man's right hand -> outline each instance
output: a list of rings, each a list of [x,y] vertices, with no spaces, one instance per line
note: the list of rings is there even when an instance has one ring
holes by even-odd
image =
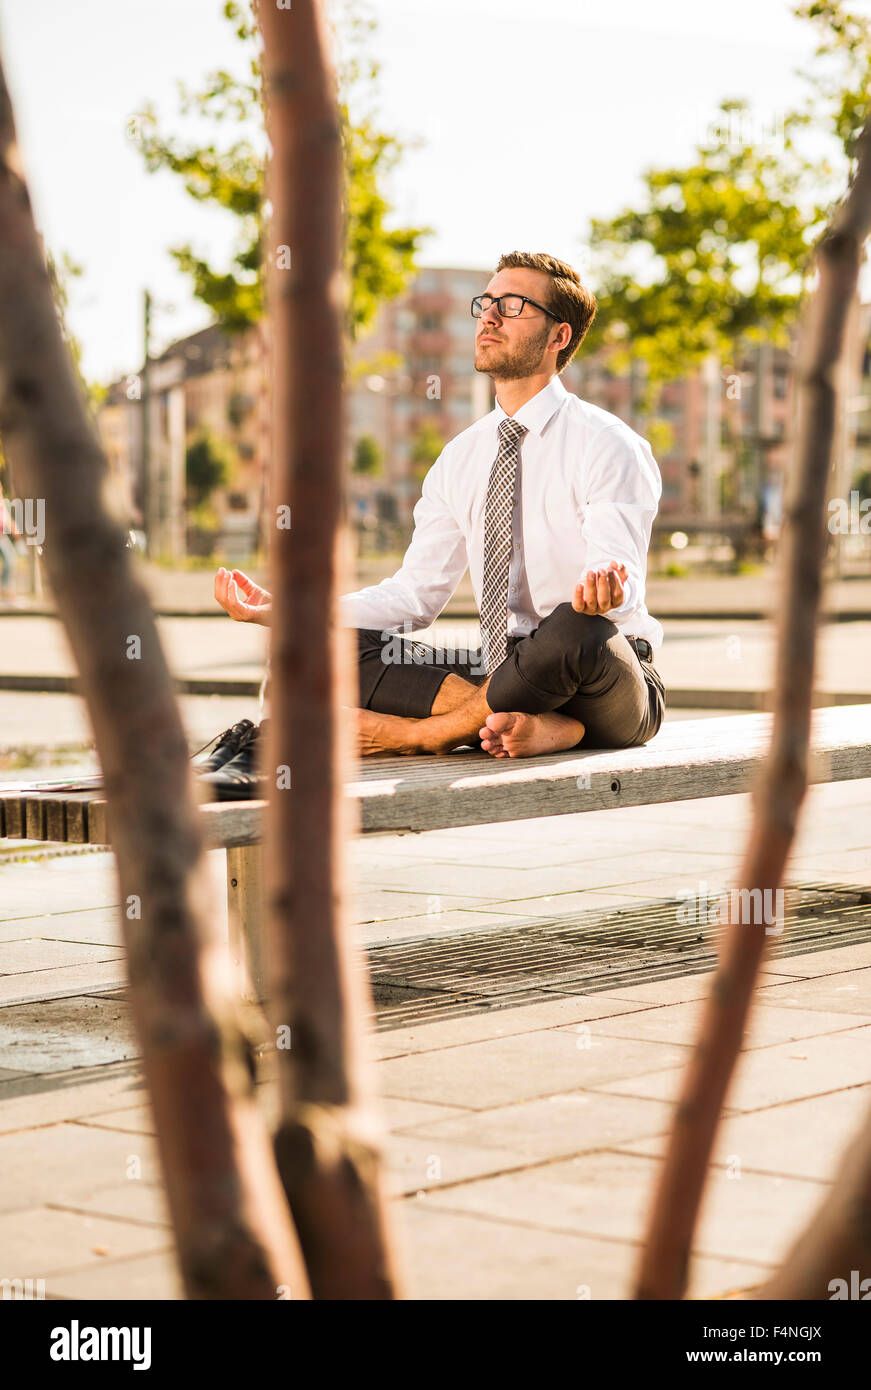
[[[231,571],[221,567],[215,577],[214,593],[216,601],[235,620],[268,626],[271,619],[271,595],[237,568]]]

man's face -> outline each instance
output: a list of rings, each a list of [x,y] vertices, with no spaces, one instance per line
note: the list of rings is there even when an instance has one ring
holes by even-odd
[[[474,365],[476,370],[489,375],[495,380],[515,380],[533,375],[542,368],[548,339],[559,329],[556,320],[526,302],[519,317],[502,317],[494,302],[477,321]],[[495,299],[506,294],[526,295],[542,304],[549,304],[550,277],[543,272],[523,268],[502,270],[492,277],[484,292]]]

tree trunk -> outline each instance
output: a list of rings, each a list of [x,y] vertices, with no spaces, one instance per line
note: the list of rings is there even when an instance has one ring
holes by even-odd
[[[158,1132],[158,1144],[186,1292],[191,1298],[274,1299],[283,1285],[294,1297],[307,1295],[306,1281],[265,1128],[254,1097],[252,1056],[233,1005],[227,948],[218,939],[183,727],[146,593],[133,572],[123,530],[109,515],[104,500],[108,470],[59,329],[48,277],[17,153],[10,100],[0,68],[0,431],[19,482],[45,511],[45,566],[78,667],[102,765],[119,876],[133,1012]]]
[[[343,544],[342,405],[345,300],[341,203],[343,165],[339,116],[321,5],[315,0],[296,0],[291,10],[261,5],[265,88],[271,141],[270,192],[273,209],[270,284],[274,351],[271,684],[272,716],[268,742],[269,826],[266,874],[272,973],[269,1004],[278,1039],[282,1118],[275,1140],[279,1167],[300,1237],[315,1298],[376,1299],[393,1297],[392,1259],[380,1182],[368,1073],[361,1054],[366,997],[362,972],[350,949],[345,848],[353,806],[343,791],[351,730],[340,722],[340,706],[357,706],[347,632],[339,628],[337,609]]]
[[[773,895],[780,886],[807,786],[807,769],[818,615],[826,544],[825,505],[832,454],[836,405],[833,378],[843,349],[844,333],[871,219],[871,126],[861,137],[858,170],[846,198],[835,213],[818,247],[819,287],[811,302],[799,371],[800,421],[790,492],[784,510],[772,745],[753,794],[753,818],[740,878],[742,889],[760,889]],[[674,1299],[684,1292],[692,1238],[722,1107],[741,1044],[766,935],[764,922],[747,921],[745,912],[731,914],[693,1057],[688,1067],[653,1205],[637,1283],[639,1298]]]

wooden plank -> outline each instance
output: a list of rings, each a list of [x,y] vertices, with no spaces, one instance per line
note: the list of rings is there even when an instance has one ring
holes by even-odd
[[[4,798],[4,838],[25,838],[25,817],[24,800],[21,796],[7,795]]]
[[[359,800],[362,833],[419,832],[436,829],[734,794],[749,790],[768,748],[772,715],[759,714],[666,724],[654,739],[640,748],[583,752],[578,750],[527,760],[496,760],[472,748],[442,757],[392,757],[362,760],[344,793]],[[814,710],[809,777],[813,783],[871,777],[871,709],[864,705],[821,707]],[[265,801],[208,804],[200,807],[207,846],[239,848],[256,844],[263,838]],[[64,795],[64,835],[69,843],[109,844],[105,800],[96,793]],[[4,798],[4,834],[20,838],[27,832],[21,797],[7,794]]]
[[[98,797],[87,803],[87,843],[98,845],[110,845],[110,840],[108,825],[108,809],[106,801]]]
[[[200,809],[207,848],[240,847],[257,844],[262,840],[266,805],[264,800],[230,803],[205,803]]]
[[[65,798],[65,833],[67,843],[84,844],[88,843],[87,820],[86,810],[88,803],[92,798],[92,794],[67,794]]]
[[[45,837],[47,841],[56,842],[64,842],[66,838],[66,798],[61,795],[48,795],[44,797],[45,807]]]
[[[362,833],[416,832],[453,827],[734,794],[749,791],[768,748],[772,719],[769,713],[667,724],[649,744],[627,750],[573,751],[527,760],[495,760],[472,748],[442,757],[388,757],[361,761],[357,778],[345,785],[346,794],[359,799]],[[813,783],[871,777],[871,712],[867,704],[847,707],[821,707],[814,711],[809,777]],[[262,837],[265,802],[239,802],[203,806],[207,842],[212,846],[256,844]]]
[[[37,793],[36,795],[28,795],[25,799],[25,826],[27,838],[31,840],[45,840],[45,800]]]
[[[263,845],[251,845],[227,848],[228,921],[231,956],[245,984],[241,992],[256,1002],[262,1002],[265,994],[263,903]]]

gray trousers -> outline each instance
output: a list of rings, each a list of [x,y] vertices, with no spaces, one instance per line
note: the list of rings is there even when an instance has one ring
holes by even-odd
[[[665,712],[665,689],[645,640],[629,638],[608,618],[577,613],[569,602],[556,607],[529,636],[509,640],[508,655],[492,674],[485,698],[493,711],[536,713],[558,711],[579,719],[585,726],[582,748],[619,748],[644,744],[659,731]],[[479,687],[487,680],[478,653],[459,654],[371,629],[358,629],[359,706],[381,713],[418,718],[429,716],[438,690],[449,672]]]

